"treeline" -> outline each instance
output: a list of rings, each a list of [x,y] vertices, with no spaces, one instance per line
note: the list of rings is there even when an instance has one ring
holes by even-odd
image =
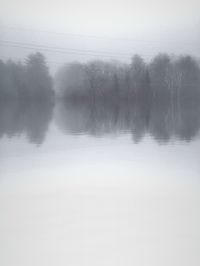
[[[52,117],[54,105],[54,98],[53,81],[51,77],[43,55],[40,53],[36,53],[28,56],[26,63],[16,62],[9,60],[5,63],[0,60],[0,138],[4,136],[11,137],[17,135],[25,135],[29,141],[36,144],[40,144],[44,141],[47,130]]]
[[[147,134],[151,135],[157,140],[163,142],[167,142],[174,138],[189,142],[199,134],[200,126],[200,69],[196,60],[190,56],[171,57],[165,54],[161,54],[157,56],[148,64],[138,55],[134,56],[130,64],[122,64],[118,62],[113,62],[93,61],[85,64],[75,63],[68,64],[62,67],[57,76],[56,85],[62,99],[65,99],[61,110],[59,123],[64,130],[74,133],[87,133],[93,135],[102,135],[110,133],[125,132],[131,133],[134,141],[138,142]]]
[[[41,100],[50,101],[54,98],[53,86],[53,82],[48,70],[45,60],[44,56],[40,53],[36,53],[28,56],[26,63],[16,62],[9,60],[5,63],[0,59],[0,101],[9,100],[13,99],[16,100],[26,100],[24,101]]]
[[[112,103],[121,101],[125,101],[132,104],[139,103],[144,107],[152,105],[167,105],[171,104],[175,106],[181,104],[186,105],[199,103],[200,97],[200,69],[196,60],[190,56],[171,57],[166,54],[159,54],[148,64],[138,55],[134,56],[130,64],[124,64],[117,62],[92,61],[85,64],[75,62],[63,66],[58,73],[56,81],[56,86],[62,98],[74,100],[85,100],[93,102],[103,100]]]
[[[65,130],[74,134],[84,133],[94,135],[103,135],[109,133],[130,132],[135,142],[140,141],[144,135],[149,134],[159,141],[166,142],[174,138],[189,141],[193,139],[198,135],[200,128],[200,69],[196,60],[190,56],[171,57],[165,54],[160,54],[147,64],[140,56],[135,55],[129,65],[118,62],[91,61],[85,64],[76,62],[67,64],[60,68],[54,82],[57,94],[64,101],[58,101],[59,110],[59,125]],[[53,81],[51,77],[43,55],[37,53],[29,55],[25,63],[15,62],[9,60],[5,63],[0,60],[0,137],[25,134],[31,142],[39,144],[43,142],[50,122],[52,118],[54,105],[55,93],[53,89]]]
[[[135,55],[132,59],[130,64],[123,64],[116,61],[106,62],[98,60],[85,63],[80,63],[76,62],[64,65],[58,72],[55,82],[56,86],[56,91],[58,91],[60,96],[65,99],[84,100],[90,101],[94,103],[101,100],[110,102],[127,101],[132,104],[139,103],[145,106],[158,104],[163,105],[171,103],[172,105],[195,103],[200,100],[200,69],[196,60],[190,56],[171,57],[166,54],[158,54],[150,63],[146,63],[139,55]],[[36,53],[28,56],[26,63],[16,62],[9,60],[5,63],[0,60],[0,99],[51,99],[54,97],[53,84],[44,56],[40,53]]]

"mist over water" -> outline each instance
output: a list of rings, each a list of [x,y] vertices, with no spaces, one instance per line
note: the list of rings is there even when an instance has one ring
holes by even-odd
[[[191,266],[199,266],[200,216],[199,212],[200,202],[199,194],[200,184],[199,176],[200,126],[200,70],[195,58],[190,56],[172,57],[165,54],[158,55],[148,64],[139,56],[134,56],[130,64],[123,64],[119,62],[92,61],[87,63],[72,63],[64,65],[58,72],[54,80],[50,75],[42,54],[37,53],[29,56],[26,63],[0,62],[0,210],[1,214],[0,229],[0,264],[4,266],[105,265],[114,265]]]
[[[200,23],[199,16],[200,0],[100,0],[67,0],[6,0],[0,2],[0,266],[200,266],[200,163]]]
[[[12,141],[12,138],[25,136],[26,141],[38,145],[42,145],[48,135],[48,131],[51,123],[56,123],[62,134],[67,135],[87,135],[93,137],[101,137],[118,136],[129,133],[134,143],[140,143],[145,137],[150,135],[159,144],[169,144],[175,141],[190,142],[199,138],[200,122],[199,111],[199,106],[193,107],[189,110],[176,111],[168,110],[168,113],[163,107],[156,110],[152,110],[151,114],[145,112],[137,106],[129,106],[125,105],[113,107],[104,103],[99,103],[94,106],[87,103],[79,103],[58,101],[55,106],[51,103],[37,102],[22,105],[17,102],[14,101],[1,104],[0,109],[0,139],[6,136]],[[55,110],[55,116],[52,115]]]
[[[123,64],[119,62],[92,61],[86,64],[80,63],[65,64],[59,71],[54,81],[55,93],[53,89],[53,83],[49,74],[42,54],[37,53],[29,56],[26,64],[16,63],[9,61],[0,65],[1,84],[0,93],[0,137],[11,137],[24,135],[29,142],[41,145],[44,141],[51,123],[57,124],[63,134],[77,135],[81,134],[96,137],[102,137],[127,134],[131,136],[134,143],[140,143],[145,136],[150,136],[159,143],[167,143],[178,140],[185,142],[189,142],[199,137],[200,121],[200,69],[195,59],[189,56],[174,58],[162,53],[154,58],[149,64],[145,63],[141,57],[137,55],[132,58],[131,64]]]

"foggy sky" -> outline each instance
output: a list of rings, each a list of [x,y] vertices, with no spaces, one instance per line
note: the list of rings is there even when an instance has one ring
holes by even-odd
[[[143,0],[139,1],[129,0],[85,0],[64,1],[32,0],[8,0],[0,3],[0,26],[16,27],[16,29],[0,28],[0,40],[16,41],[69,48],[111,52],[118,53],[139,53],[146,58],[150,58],[159,52],[165,52],[178,54],[185,53],[189,53],[199,57],[200,37],[200,21],[199,16],[200,4],[200,0],[171,0],[167,1],[163,0]],[[49,53],[44,52],[50,62],[61,62],[76,60],[88,60],[92,56],[85,55]],[[32,51],[30,50],[1,46],[0,52],[0,56],[5,58],[9,56],[15,58],[22,58]],[[19,30],[19,28],[66,33],[66,35],[50,34],[43,32]],[[117,59],[127,61],[128,59],[118,55]],[[67,35],[68,34],[77,34],[77,36]]]

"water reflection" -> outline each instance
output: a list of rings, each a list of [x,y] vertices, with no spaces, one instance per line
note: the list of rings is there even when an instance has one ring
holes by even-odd
[[[117,103],[119,104],[111,105],[106,102],[96,102],[94,105],[89,102],[77,102],[71,101],[63,102],[61,101],[57,107],[56,116],[57,123],[63,132],[70,134],[86,134],[97,137],[98,136],[102,136],[110,134],[117,134],[130,133],[134,143],[139,143],[145,135],[149,134],[160,143],[167,143],[173,140],[191,141],[197,137],[200,129],[200,105],[193,105],[185,107],[181,106],[178,107],[162,105],[153,106],[150,111],[138,104],[132,105],[125,104],[122,102]]]
[[[56,122],[61,130],[66,134],[85,134],[96,137],[100,136],[124,134],[125,133],[130,133],[134,143],[139,143],[145,135],[149,134],[160,143],[167,143],[174,140],[190,141],[197,137],[200,129],[200,105],[194,105],[184,109],[182,108],[178,110],[164,106],[157,108],[154,106],[150,112],[147,112],[138,105],[117,104],[113,106],[107,103],[99,102],[94,105],[88,102],[83,102],[75,103],[72,101],[59,101],[56,105]],[[4,136],[11,138],[14,136],[26,135],[30,143],[42,144],[45,139],[49,124],[53,118],[53,103],[42,101],[28,102],[10,101],[8,102],[2,102],[0,106],[0,139]]]
[[[45,136],[48,129],[48,126],[52,118],[53,110],[53,103],[46,101],[20,101],[15,100],[11,101],[1,102],[0,107],[0,139],[4,136],[11,138],[14,136],[19,136],[23,134],[27,136],[29,142],[36,144],[42,144],[45,139]]]
[[[10,138],[16,135],[25,134],[31,143],[40,144],[44,141],[46,132],[47,132],[49,122],[51,121],[52,115],[54,98],[53,83],[46,64],[44,56],[40,53],[35,53],[28,56],[26,63],[16,62],[9,60],[6,62],[0,61],[0,137],[7,136]]]
[[[200,129],[200,105],[193,105],[187,108],[179,107],[179,109],[164,105],[160,106],[155,106],[149,111],[139,105],[129,105],[121,103],[111,105],[105,102],[96,102],[94,105],[89,102],[58,101],[56,105],[56,116],[55,114],[56,123],[63,133],[68,134],[85,134],[96,137],[110,135],[117,135],[127,133],[131,134],[134,143],[138,143],[148,134],[150,135],[160,143],[167,143],[173,140],[191,141],[197,137]],[[39,101],[29,102],[9,101],[7,102],[2,102],[0,106],[0,139],[4,136],[11,138],[14,136],[26,135],[29,143],[40,144],[44,142],[49,125],[53,118],[53,110],[54,106],[51,102]]]
[[[198,134],[200,126],[200,69],[196,60],[190,56],[171,57],[165,54],[159,54],[148,64],[139,56],[134,56],[130,64],[122,64],[113,62],[93,61],[86,64],[76,63],[67,64],[61,69],[57,78],[57,87],[60,91],[61,98],[65,101],[59,109],[59,124],[62,129],[73,134],[83,133],[95,136],[101,136],[106,134],[128,132],[132,135],[132,139],[136,143],[140,142],[146,134],[150,134],[154,138],[160,143],[167,143],[172,140],[192,141]]]
[[[171,57],[165,54],[159,54],[148,64],[139,56],[134,56],[130,64],[125,64],[114,62],[92,61],[85,64],[77,63],[66,64],[59,70],[54,82],[57,97],[56,118],[57,123],[64,133],[72,134],[87,134],[91,136],[104,136],[110,134],[122,134],[127,133],[131,134],[134,143],[139,143],[146,134],[150,135],[160,143],[167,143],[173,140],[191,141],[198,136],[200,125],[200,69],[196,60],[190,56]],[[43,54],[37,53],[29,55],[26,64],[12,62],[10,59],[7,63],[0,61],[0,137],[6,136],[10,138],[17,135],[25,134],[31,143],[42,144],[45,139],[49,124],[53,119],[52,115],[55,99],[55,92],[53,88],[53,81],[50,75]]]

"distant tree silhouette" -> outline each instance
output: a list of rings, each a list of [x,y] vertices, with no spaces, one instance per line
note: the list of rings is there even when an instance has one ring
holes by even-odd
[[[0,61],[0,137],[5,136],[12,137],[13,135],[25,133],[30,141],[34,143],[41,144],[44,140],[45,134],[52,115],[54,103],[54,95],[52,86],[53,84],[43,55],[39,53],[29,55],[26,64],[16,63],[9,59],[6,63]]]
[[[26,64],[26,84],[29,97],[35,99],[47,99],[51,97],[53,92],[52,89],[52,80],[49,74],[47,65],[46,64],[44,56],[40,53],[35,53],[37,54],[33,54],[29,55]]]
[[[95,60],[84,63],[74,62],[67,64],[60,68],[56,76],[55,83],[59,96],[64,102],[62,109],[65,116],[62,120],[65,127],[70,131],[75,132],[83,131],[93,135],[99,135],[113,132],[130,131],[134,142],[139,142],[147,132],[160,141],[166,143],[173,137],[188,141],[192,140],[198,134],[200,127],[200,68],[195,58],[188,56],[170,56],[166,54],[159,54],[152,59],[150,63],[146,63],[138,54],[134,56],[129,64],[125,64],[115,61],[105,62],[101,60]],[[30,141],[40,143],[44,140],[45,133],[52,113],[54,100],[53,83],[44,57],[40,52],[28,56],[25,64],[10,60],[6,62],[0,61],[0,136],[7,135],[26,133]],[[24,112],[26,116],[20,114]],[[64,124],[66,120],[68,125]]]
[[[139,95],[140,89],[144,87],[146,79],[146,65],[144,61],[139,55],[135,55],[132,59],[130,67],[131,84],[132,86],[131,95],[135,97],[135,99],[137,99]]]
[[[85,131],[92,135],[103,134],[113,131],[127,130],[132,132],[133,141],[138,143],[147,132],[160,142],[165,143],[169,141],[171,137],[176,137],[188,142],[196,136],[200,128],[200,119],[198,113],[200,113],[200,69],[195,59],[190,56],[171,57],[166,54],[158,54],[148,65],[138,54],[133,57],[130,64],[124,64],[113,62],[94,61],[84,64],[69,64],[60,70],[60,75],[57,81],[63,90],[60,97],[64,96],[67,110],[64,118],[69,122],[68,127],[72,126],[73,131]]]
[[[4,100],[5,99],[13,99],[17,100],[21,99],[28,100],[48,100],[53,98],[53,83],[46,64],[44,56],[40,53],[36,53],[28,56],[26,64],[19,63],[21,62],[16,63],[9,59],[6,63],[0,62],[0,99]]]

